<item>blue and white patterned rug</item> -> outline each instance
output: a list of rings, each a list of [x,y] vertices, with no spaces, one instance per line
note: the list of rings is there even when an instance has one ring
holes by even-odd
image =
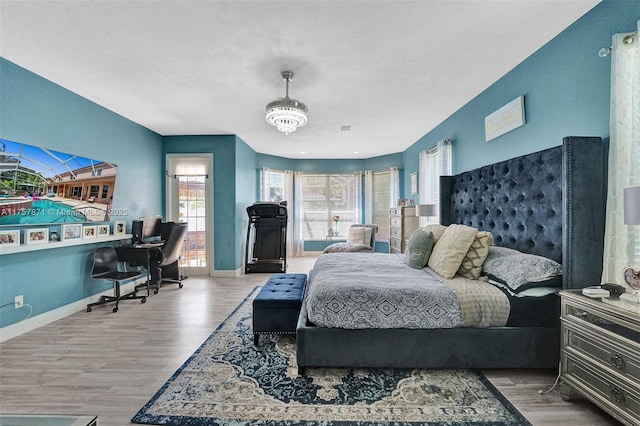
[[[259,346],[253,346],[251,311],[254,291],[218,328],[133,418],[133,423],[165,425],[219,425],[226,426],[259,425],[283,426],[294,425],[318,426],[375,425],[509,426],[531,425],[494,387],[480,372],[463,370],[341,369],[306,369],[306,376],[298,378],[295,351],[295,339],[261,336]]]

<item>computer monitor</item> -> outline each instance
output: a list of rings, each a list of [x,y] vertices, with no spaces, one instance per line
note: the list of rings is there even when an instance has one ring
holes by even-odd
[[[155,240],[160,239],[161,233],[161,227],[162,217],[158,215],[159,216],[151,216],[139,218],[142,223],[141,240],[144,242],[149,242]]]

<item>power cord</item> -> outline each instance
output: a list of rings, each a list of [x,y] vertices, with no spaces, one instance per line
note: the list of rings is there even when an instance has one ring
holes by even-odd
[[[561,363],[559,363],[558,366],[558,374],[553,385],[549,389],[545,390],[538,390],[538,394],[546,394],[552,391],[558,384],[560,379],[561,373]]]
[[[29,307],[29,312],[26,317],[17,322],[19,322],[23,321],[29,318],[32,314],[33,309],[32,305],[26,303],[22,305],[23,307],[25,306]],[[0,309],[5,307],[8,306],[15,306],[15,302],[10,302],[12,303],[8,303],[1,305],[0,304]]]

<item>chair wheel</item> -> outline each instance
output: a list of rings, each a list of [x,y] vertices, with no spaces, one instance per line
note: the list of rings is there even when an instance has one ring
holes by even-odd
[[[118,312],[118,307],[115,307],[111,310],[115,313]]]
[[[158,294],[159,290],[157,289],[156,288],[153,292],[154,294]]]
[[[141,303],[146,303],[146,297],[144,297],[141,299]]]
[[[92,308],[91,307],[87,307],[87,311],[86,309],[87,312],[92,312]]]
[[[183,284],[181,283],[179,283],[179,288],[183,288]]]

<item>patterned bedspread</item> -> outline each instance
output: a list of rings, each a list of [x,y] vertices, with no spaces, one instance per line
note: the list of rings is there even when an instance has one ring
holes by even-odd
[[[439,328],[500,326],[505,325],[509,314],[509,303],[507,297],[499,290],[484,282],[459,278],[446,281],[428,268],[419,270],[410,267],[403,262],[403,255],[380,253],[330,253],[321,255],[310,272],[305,301],[310,321],[318,326],[353,329],[374,328]]]

